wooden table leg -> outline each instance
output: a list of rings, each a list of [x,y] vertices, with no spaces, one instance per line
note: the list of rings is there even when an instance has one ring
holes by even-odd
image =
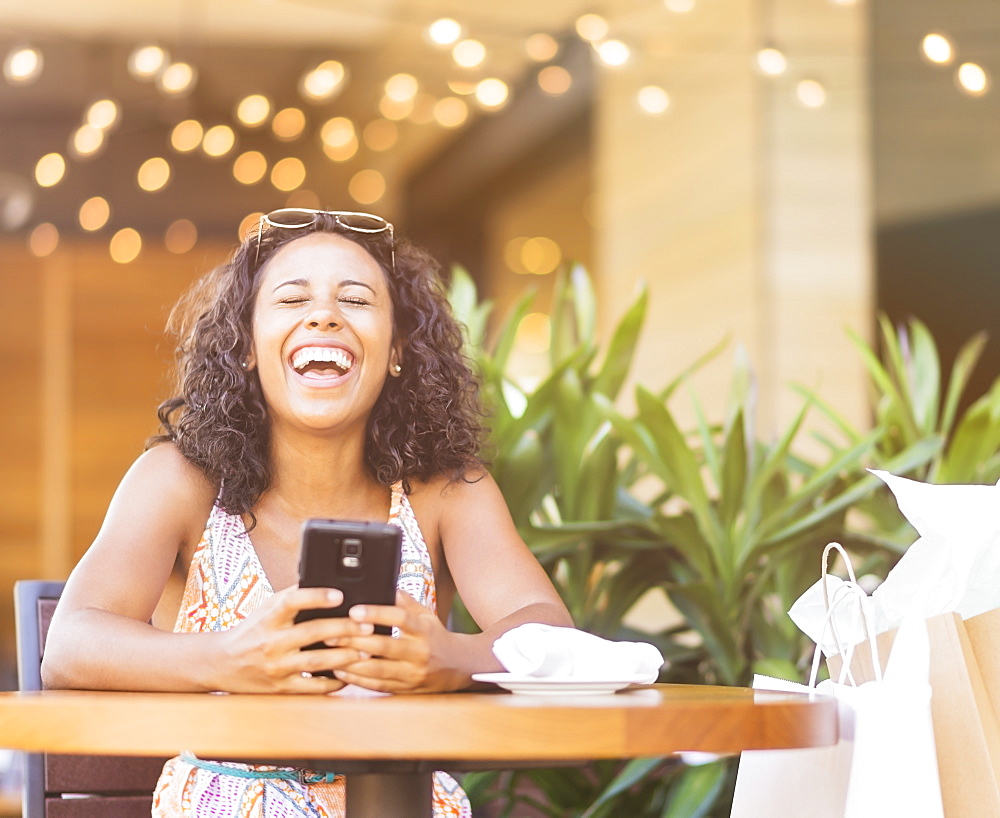
[[[432,818],[432,773],[383,773],[379,774],[351,774],[347,777],[346,790],[346,818],[373,818],[377,816],[391,816],[395,818]]]

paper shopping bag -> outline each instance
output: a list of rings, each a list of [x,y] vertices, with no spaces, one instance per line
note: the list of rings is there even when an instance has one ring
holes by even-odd
[[[955,612],[929,617],[926,621],[930,647],[930,682],[932,690],[931,709],[935,738],[942,800],[945,818],[981,818],[1000,815],[1000,727],[964,623]],[[869,651],[856,649],[851,662],[851,673],[858,682],[875,678]],[[878,635],[877,642],[882,664],[891,656],[898,629]],[[837,677],[842,670],[838,655],[827,660],[832,676]],[[1000,616],[989,622],[980,622],[980,626],[1000,624]],[[980,634],[989,628],[979,627]],[[994,686],[1000,688],[1000,677]]]
[[[834,747],[743,752],[739,765],[731,818],[861,818],[906,816],[910,818],[942,818],[943,814],[931,717],[928,673],[930,648],[926,628],[920,619],[903,625],[894,657],[889,662],[883,679],[855,685],[825,681],[815,688],[814,694],[825,693],[837,697],[841,737]],[[753,686],[808,691],[812,688],[757,677]]]

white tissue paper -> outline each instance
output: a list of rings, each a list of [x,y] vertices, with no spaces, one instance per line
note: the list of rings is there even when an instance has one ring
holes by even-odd
[[[655,682],[664,660],[657,648],[651,644],[638,642],[613,642],[573,628],[559,627],[538,623],[527,623],[505,633],[494,642],[492,651],[507,672],[520,676],[572,678],[582,680],[602,680],[610,678],[629,678],[646,684]]]
[[[1000,485],[933,485],[896,476],[884,471],[870,470],[890,487],[902,513],[919,534],[871,597],[876,633],[897,628],[908,615],[925,618],[954,610],[964,619],[1000,607]],[[824,638],[822,630],[826,610],[820,580],[805,592],[788,611],[795,624],[829,655],[837,649],[828,631]],[[843,646],[861,642],[865,634],[846,608],[843,613],[835,610],[834,619]],[[843,580],[828,575],[825,580],[832,599]]]

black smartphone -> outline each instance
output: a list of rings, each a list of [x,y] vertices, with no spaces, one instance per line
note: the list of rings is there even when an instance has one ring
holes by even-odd
[[[394,605],[401,557],[401,529],[387,524],[311,517],[303,523],[299,570],[301,587],[327,587],[341,590],[345,599],[338,607],[304,610],[296,616],[296,622],[319,618],[347,616],[351,607],[360,604]],[[391,627],[375,626],[376,633],[391,634]],[[315,643],[302,649],[316,649],[324,647],[323,643]],[[326,672],[318,675],[333,675]]]

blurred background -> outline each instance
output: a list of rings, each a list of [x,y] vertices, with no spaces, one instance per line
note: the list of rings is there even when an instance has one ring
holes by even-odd
[[[862,364],[844,329],[871,340],[877,313],[926,321],[947,361],[973,331],[996,329],[1000,263],[1000,93],[991,84],[1000,71],[1000,4],[985,0],[512,0],[494,4],[452,0],[105,0],[29,3],[0,0],[0,487],[0,682],[14,688],[11,587],[17,578],[63,578],[92,540],[119,478],[156,428],[155,406],[170,393],[171,341],[162,333],[170,306],[189,283],[226,257],[261,213],[286,205],[376,211],[435,254],[445,268],[461,264],[502,311],[529,287],[538,291],[536,310],[521,321],[517,361],[524,378],[538,377],[548,342],[547,300],[558,272],[578,261],[591,275],[606,331],[646,283],[651,305],[632,379],[657,388],[725,338],[745,348],[760,380],[760,426],[777,429],[798,404],[788,398],[792,381],[816,388],[852,422],[864,424],[870,412]],[[729,372],[707,369],[697,375],[706,406],[726,388]],[[971,392],[983,392],[998,371],[994,340]]]

